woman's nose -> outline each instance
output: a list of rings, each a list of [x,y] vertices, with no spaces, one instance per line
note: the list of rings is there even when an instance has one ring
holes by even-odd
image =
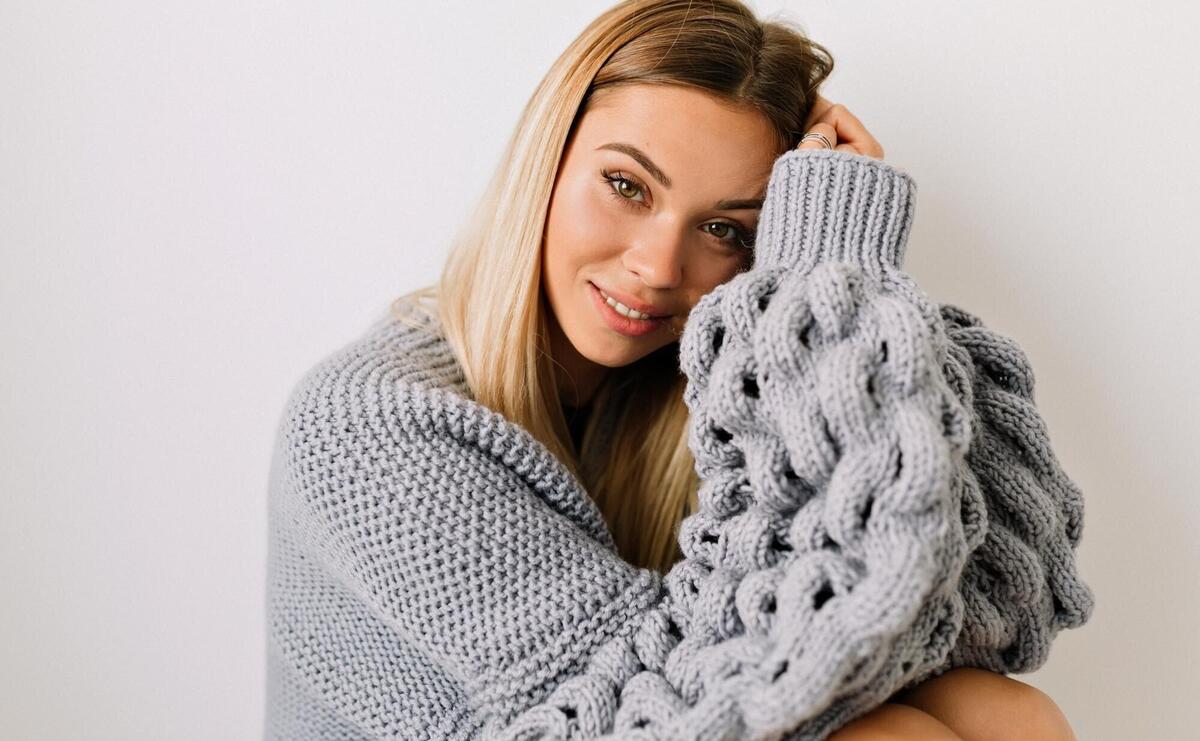
[[[655,288],[670,288],[678,286],[682,280],[683,268],[687,253],[687,235],[679,228],[671,227],[651,231],[637,237],[637,241],[626,250],[623,256],[623,262],[629,271],[638,275],[647,286]]]

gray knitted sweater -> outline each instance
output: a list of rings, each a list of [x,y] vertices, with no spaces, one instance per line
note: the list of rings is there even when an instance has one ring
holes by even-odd
[[[664,576],[620,559],[603,519],[581,483],[526,430],[476,402],[434,319],[417,328],[387,320],[312,368],[293,391],[281,422],[270,484],[266,737],[274,739],[552,739],[614,737],[629,739],[823,738],[904,688],[960,665],[1018,674],[1041,667],[1058,630],[1082,626],[1092,613],[1093,595],[1077,573],[1074,555],[1082,534],[1083,496],[1057,462],[1033,398],[1033,374],[1021,348],[958,307],[934,304],[901,268],[917,188],[910,175],[880,160],[831,150],[792,150],[776,160],[762,211],[753,266],[703,297],[690,314],[679,348],[690,414],[689,443],[701,481],[700,508],[680,525],[681,560]]]

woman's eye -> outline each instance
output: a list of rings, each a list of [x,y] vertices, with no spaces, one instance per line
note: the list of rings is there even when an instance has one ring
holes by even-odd
[[[736,231],[732,225],[721,222],[715,222],[708,225],[708,226],[718,228],[717,232],[710,231],[710,233],[719,238],[723,239],[732,234],[736,236]]]
[[[619,173],[611,173],[606,170],[602,170],[602,180],[609,184],[610,193],[621,200],[640,202],[645,201],[636,201],[635,196],[642,194],[642,187],[636,182],[629,178],[625,177]]]
[[[708,227],[717,227],[719,232],[708,231],[720,240],[734,243],[743,248],[748,249],[753,249],[755,238],[755,234],[742,229],[735,225],[724,222],[713,222],[705,226]]]

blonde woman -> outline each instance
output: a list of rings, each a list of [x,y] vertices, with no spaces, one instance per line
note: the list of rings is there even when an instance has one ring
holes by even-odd
[[[762,22],[740,2],[622,2],[595,19],[555,62],[527,105],[487,192],[458,237],[438,284],[399,299],[388,318],[311,369],[294,391],[282,422],[271,484],[267,738],[495,738],[1070,739],[1072,731],[1050,697],[1008,676],[1043,664],[1055,633],[1087,622],[1093,599],[1072,561],[1082,530],[1082,497],[1054,458],[1032,398],[1032,374],[1019,347],[958,307],[936,305],[901,268],[917,193],[910,175],[884,162],[884,148],[850,111],[817,95],[834,64],[827,51],[784,22]]]

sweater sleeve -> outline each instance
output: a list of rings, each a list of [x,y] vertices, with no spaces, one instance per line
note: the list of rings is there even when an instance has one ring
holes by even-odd
[[[679,566],[707,599],[687,602],[681,619],[700,665],[719,666],[694,682],[695,703],[685,714],[667,721],[667,738],[705,714],[734,717],[730,734],[742,737],[821,739],[882,703],[912,679],[942,664],[962,628],[964,609],[956,587],[971,548],[983,537],[982,505],[964,458],[971,438],[971,416],[942,371],[948,344],[937,307],[900,267],[915,209],[916,183],[904,172],[880,160],[833,150],[792,150],[776,160],[761,216],[753,267],[705,295],[693,310],[681,342],[681,362],[689,380],[685,399],[692,414],[691,446],[701,478],[700,509],[681,527],[681,545],[688,560]],[[721,641],[734,633],[748,649],[730,657]]]

